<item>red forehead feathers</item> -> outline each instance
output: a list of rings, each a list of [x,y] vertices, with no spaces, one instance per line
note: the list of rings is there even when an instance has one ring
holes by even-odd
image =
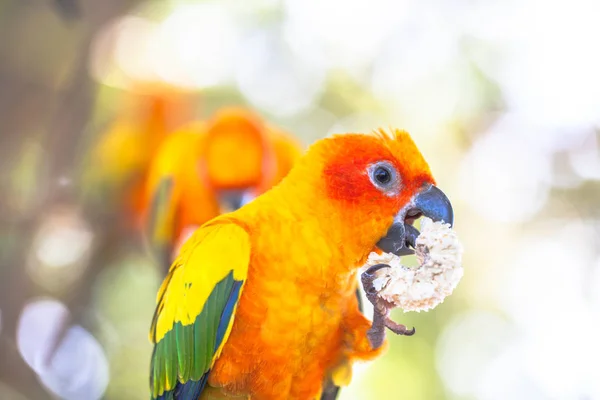
[[[326,160],[323,172],[325,177],[328,195],[333,198],[361,201],[368,200],[379,201],[386,200],[394,202],[403,201],[405,196],[411,194],[425,182],[434,183],[428,165],[408,133],[403,131],[396,130],[390,133],[381,129],[371,134],[354,134],[336,135],[323,141],[322,153]],[[400,175],[404,194],[395,199],[385,199],[383,194],[371,184],[366,170],[369,165],[379,161],[390,161]]]

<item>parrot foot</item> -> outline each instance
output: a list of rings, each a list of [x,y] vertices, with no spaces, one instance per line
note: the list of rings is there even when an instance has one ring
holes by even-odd
[[[382,345],[385,338],[385,328],[389,329],[396,334],[400,335],[411,336],[416,332],[415,328],[409,329],[404,325],[395,322],[389,318],[389,314],[394,305],[379,297],[375,288],[373,282],[376,277],[375,272],[383,268],[391,268],[386,264],[378,264],[371,267],[361,274],[361,281],[366,294],[367,299],[371,302],[374,308],[373,320],[372,325],[367,334],[369,340],[371,345],[374,349],[378,348]]]

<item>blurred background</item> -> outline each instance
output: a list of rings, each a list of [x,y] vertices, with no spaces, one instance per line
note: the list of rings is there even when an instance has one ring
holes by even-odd
[[[430,313],[394,313],[395,320],[417,328],[415,337],[392,337],[389,353],[372,363],[357,366],[352,385],[342,391],[341,399],[600,399],[600,168],[600,55],[598,51],[600,4],[594,0],[283,0],[211,1],[69,0],[1,0],[0,11],[0,396],[2,400],[47,399],[147,399],[150,346],[147,335],[162,274],[141,238],[134,204],[153,155],[164,136],[184,122],[206,119],[223,106],[242,105],[293,134],[304,146],[333,132],[363,131],[392,126],[409,130],[429,162],[439,184],[454,203],[457,230],[464,245],[465,276],[453,295]]]

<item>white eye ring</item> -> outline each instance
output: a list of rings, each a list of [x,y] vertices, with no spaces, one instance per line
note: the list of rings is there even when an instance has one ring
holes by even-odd
[[[380,161],[369,166],[367,170],[371,183],[377,188],[389,196],[393,196],[399,193],[400,189],[400,177],[394,166],[388,161]]]

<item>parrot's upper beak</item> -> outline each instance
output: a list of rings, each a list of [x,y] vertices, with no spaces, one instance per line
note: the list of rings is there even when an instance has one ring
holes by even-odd
[[[400,256],[412,254],[416,239],[420,233],[416,228],[412,226],[414,221],[421,216],[425,216],[435,221],[442,221],[453,226],[453,210],[450,201],[442,191],[433,185],[427,184],[412,198],[408,205],[402,208],[395,217],[392,225],[385,236],[378,241],[377,245],[382,251]]]

